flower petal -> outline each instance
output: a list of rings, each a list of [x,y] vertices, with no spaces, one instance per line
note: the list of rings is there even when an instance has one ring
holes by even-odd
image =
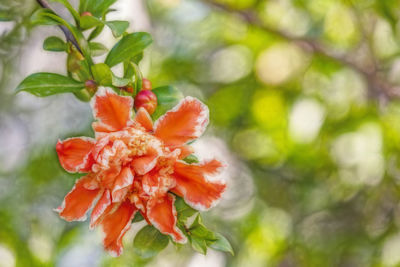
[[[132,161],[131,165],[137,175],[143,175],[147,173],[151,170],[156,166],[158,157],[159,157],[162,152],[158,149],[154,147],[149,147],[147,151],[146,155],[134,158]]]
[[[95,131],[106,132],[118,131],[126,127],[131,121],[132,110],[133,104],[133,99],[130,97],[120,96],[110,90],[105,89],[99,90],[95,97],[92,100],[91,104],[93,111],[93,115],[99,121],[93,125]]]
[[[101,222],[102,229],[105,235],[103,241],[104,248],[109,251],[112,256],[119,256],[123,250],[122,239],[126,231],[130,228],[132,220],[137,210],[129,201],[125,201],[119,205],[119,203],[114,204],[114,208],[107,214],[106,214]],[[115,207],[117,209],[113,211]]]
[[[176,243],[187,243],[187,238],[180,230],[176,225],[177,219],[177,213],[174,204],[175,200],[174,196],[170,194],[166,194],[163,198],[153,198],[148,201],[147,208],[147,217],[149,220],[161,233],[170,235]]]
[[[129,188],[132,184],[134,179],[134,176],[130,168],[131,167],[123,167],[120,173],[115,179],[114,185],[112,191],[112,202],[118,202],[122,201],[128,192]]]
[[[61,206],[56,209],[60,216],[67,221],[82,221],[86,219],[86,214],[88,210],[92,207],[93,203],[97,200],[101,193],[101,189],[95,189],[91,190],[87,189],[84,185],[88,182],[88,180],[93,178],[89,176],[85,176],[77,181],[72,189],[66,196]]]
[[[185,145],[179,148],[180,150],[179,159],[183,159],[192,154],[194,151],[193,147],[189,145]]]
[[[148,131],[153,131],[153,122],[149,114],[145,108],[141,107],[136,113],[136,115],[134,119],[137,122]]]
[[[206,105],[195,98],[189,97],[185,97],[178,105],[157,120],[154,127],[155,129],[154,135],[164,141],[167,146],[174,147],[180,146],[188,142],[201,136],[205,129],[209,121],[209,111]]]
[[[99,200],[95,206],[93,210],[91,215],[90,228],[93,229],[97,224],[100,220],[101,216],[105,213],[106,209],[111,205],[111,196],[110,191],[106,189],[103,193]]]
[[[95,144],[95,140],[90,138],[82,137],[77,138],[70,138],[63,141],[57,141],[56,149],[61,166],[68,172],[88,172],[93,162],[91,154],[91,151]]]
[[[171,190],[180,196],[182,196],[189,205],[198,210],[204,211],[213,207],[220,198],[226,187],[226,184],[222,181],[211,181],[206,178],[206,175],[216,175],[223,166],[218,160],[213,160],[200,164],[193,164],[189,165],[182,162],[176,162],[173,176],[176,178],[176,187]]]

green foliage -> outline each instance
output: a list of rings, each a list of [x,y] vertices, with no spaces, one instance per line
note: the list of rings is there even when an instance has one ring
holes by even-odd
[[[90,42],[89,45],[92,56],[100,56],[108,52],[107,46],[106,48],[103,44],[96,42]]]
[[[188,218],[194,215],[197,211],[186,204],[182,197],[176,197],[175,203],[175,207],[178,215],[178,221],[181,223],[185,224]]]
[[[227,252],[231,253],[232,256],[234,256],[234,252],[232,247],[230,243],[225,237],[218,233],[215,233],[215,235],[216,241],[210,242],[206,245],[209,245],[210,248],[220,251]]]
[[[67,49],[67,45],[63,40],[58,37],[54,36],[52,36],[47,38],[46,38],[43,44],[43,49],[50,51],[56,52],[60,52],[68,50]]]
[[[107,56],[105,63],[111,67],[112,67],[124,61],[128,58],[132,58],[137,55],[143,52],[144,49],[152,43],[152,38],[148,33],[142,32],[137,32],[130,34],[126,35],[113,47]]]
[[[48,96],[61,93],[72,93],[77,92],[84,88],[84,84],[76,81],[68,77],[57,74],[49,73],[36,73],[29,76],[21,82],[17,88],[17,92],[24,91],[28,92],[37,96],[42,97]]]
[[[153,226],[147,225],[140,230],[135,237],[133,243],[135,251],[137,254],[144,258],[150,258],[156,255],[167,246],[169,242],[169,238],[165,235],[162,234],[155,228]]]
[[[172,86],[161,86],[163,87],[159,87],[152,89],[153,93],[157,96],[157,100],[158,104],[157,108],[153,115],[152,115],[155,119],[159,117],[163,114],[168,110],[175,106],[183,97],[183,95],[181,91]]]
[[[81,0],[80,2],[79,11],[81,15],[84,12],[89,12],[94,16],[99,18],[104,16],[107,12],[110,6],[116,2],[116,0]]]
[[[195,163],[199,163],[199,159],[194,155],[192,155],[194,154],[190,155],[183,159],[186,163],[191,164]]]
[[[121,36],[126,30],[129,26],[129,22],[125,21],[108,21],[104,23],[109,27],[112,32],[113,36],[117,38]]]

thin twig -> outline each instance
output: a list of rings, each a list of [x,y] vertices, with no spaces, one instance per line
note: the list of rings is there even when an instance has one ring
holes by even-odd
[[[225,12],[236,15],[249,24],[254,26],[264,31],[295,44],[306,52],[317,54],[324,56],[351,68],[362,75],[368,83],[368,88],[372,94],[376,95],[376,91],[381,91],[387,98],[392,97],[400,97],[400,88],[383,79],[375,69],[370,67],[365,67],[352,60],[350,55],[345,53],[339,53],[327,47],[316,40],[308,38],[295,36],[283,31],[275,29],[263,23],[257,14],[251,10],[238,10],[230,7],[230,6],[211,0],[200,0],[209,5],[215,7]]]
[[[74,36],[67,27],[63,25],[59,25],[59,27],[63,32],[65,36],[67,41],[71,42],[77,49],[81,54],[82,52],[82,51],[79,45],[79,44]],[[56,14],[55,12],[47,2],[46,0],[37,0],[37,3],[43,8],[51,10],[52,12]]]

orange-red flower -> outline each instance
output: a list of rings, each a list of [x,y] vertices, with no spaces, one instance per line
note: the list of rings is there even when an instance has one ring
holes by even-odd
[[[122,237],[129,228],[136,212],[140,212],[149,224],[153,225],[163,233],[170,235],[175,242],[186,243],[186,237],[177,226],[177,213],[174,206],[175,194],[184,198],[185,202],[197,210],[207,210],[216,204],[226,187],[225,182],[211,178],[217,174],[223,165],[215,159],[197,164],[186,164],[182,159],[194,152],[187,143],[197,138],[204,132],[209,120],[208,108],[196,98],[186,97],[174,108],[158,119],[154,125],[150,116],[144,108],[140,108],[132,120],[133,101],[131,97],[120,96],[108,90],[100,90],[91,102],[94,116],[97,120],[92,126],[96,134],[94,139],[85,137],[71,138],[58,142],[56,148],[61,166],[69,172],[88,173],[77,181],[74,187],[66,196],[61,206],[56,209],[62,218],[68,221],[86,220],[86,213],[93,207],[90,220],[90,228],[100,225],[104,233],[103,247],[114,255],[120,255],[122,251]]]

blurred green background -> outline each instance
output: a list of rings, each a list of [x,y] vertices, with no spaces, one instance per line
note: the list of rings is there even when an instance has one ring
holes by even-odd
[[[43,39],[52,33],[62,37],[55,27],[31,28],[28,19],[37,6],[33,0],[1,0],[0,5],[0,186],[0,266],[83,266],[188,266],[192,267],[249,266],[400,266],[400,101],[400,0],[176,0],[118,1],[115,18],[131,20],[131,29],[149,31],[155,40],[142,65],[147,77],[157,86],[169,84],[206,102],[211,109],[211,124],[205,136],[195,144],[199,155],[205,157],[218,156],[230,165],[224,176],[228,179],[228,189],[219,206],[205,214],[205,221],[211,229],[218,230],[230,240],[236,252],[235,256],[213,251],[204,257],[187,248],[177,251],[171,246],[154,258],[144,259],[137,256],[132,247],[133,236],[143,224],[135,225],[125,237],[125,252],[120,258],[112,258],[103,252],[99,233],[88,231],[88,223],[65,223],[52,211],[62,200],[78,176],[65,173],[59,166],[54,147],[58,138],[93,134],[90,125],[92,119],[89,107],[69,95],[55,96],[43,100],[24,93],[15,96],[14,87],[28,74],[40,70],[63,73],[65,57],[41,50]],[[110,34],[102,37],[106,46],[111,47],[114,42]],[[61,14],[67,16],[60,6],[55,4]]]

